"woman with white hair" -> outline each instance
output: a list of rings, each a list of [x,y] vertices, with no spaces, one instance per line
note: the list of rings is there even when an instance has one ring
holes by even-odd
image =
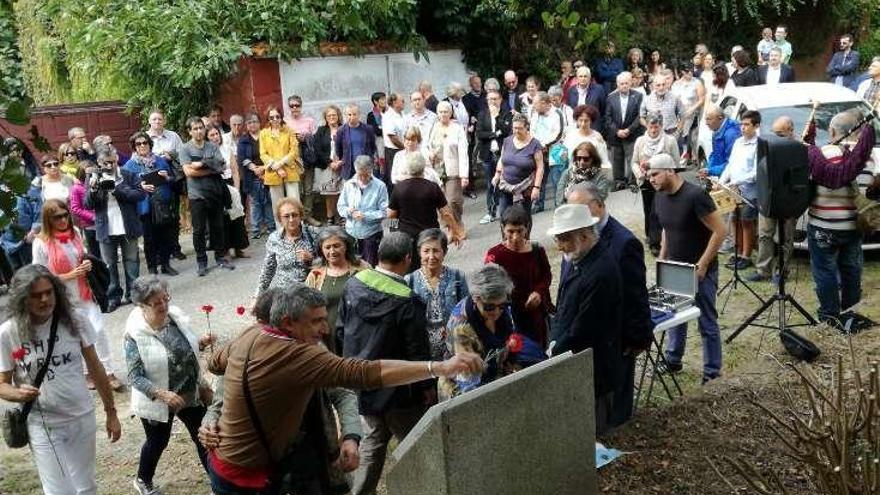
[[[388,193],[385,184],[373,176],[373,161],[369,156],[361,155],[356,158],[354,164],[355,176],[345,182],[337,204],[338,210],[345,222],[345,231],[357,241],[358,253],[362,259],[374,266],[378,263],[378,248],[383,236],[382,220],[387,216],[388,200]]]
[[[422,137],[420,129],[416,126],[411,126],[404,132],[403,139],[404,148],[399,152],[394,155],[391,174],[391,181],[393,185],[410,178],[409,167],[407,164],[407,155],[415,153],[424,155],[421,144],[422,142]],[[443,183],[433,168],[425,168],[423,174],[424,178],[436,183],[442,189]]]
[[[457,222],[461,222],[463,211],[463,188],[467,187],[469,170],[468,145],[465,128],[453,119],[452,105],[447,101],[441,101],[437,107],[438,120],[431,130],[427,148],[428,158],[432,167],[440,176],[447,201],[451,207]]]
[[[451,232],[450,241],[457,246],[466,236],[464,229],[456,219],[442,190],[434,183],[424,178],[424,171],[426,164],[425,158],[419,153],[407,154],[407,162],[410,178],[402,181],[393,189],[388,206],[388,218],[398,219],[398,230],[407,234],[415,241],[423,230],[431,228],[439,228],[438,213]],[[420,268],[420,261],[414,242],[411,271]]]
[[[447,97],[444,101],[447,101],[452,107],[452,111],[453,117],[462,127],[466,129],[470,123],[470,115],[462,99],[466,92],[463,86],[459,83],[455,82],[451,82],[448,86],[446,91]]]

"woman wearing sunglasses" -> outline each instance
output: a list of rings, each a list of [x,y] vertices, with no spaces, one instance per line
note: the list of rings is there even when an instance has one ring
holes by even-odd
[[[63,174],[72,178],[76,175],[76,169],[78,168],[79,160],[77,156],[77,150],[68,142],[60,144],[57,158],[60,163],[60,170]]]
[[[263,182],[269,189],[273,211],[277,208],[278,202],[284,197],[300,199],[299,188],[300,174],[302,170],[298,141],[294,132],[285,124],[281,110],[271,105],[266,112],[268,125],[260,131],[259,138],[260,157],[263,163]],[[281,229],[282,225],[276,221],[276,229]]]
[[[592,182],[607,195],[612,189],[612,182],[601,170],[601,159],[597,148],[588,140],[578,145],[572,154],[572,161],[570,167],[563,171],[556,186],[556,198],[557,204],[561,205],[566,202],[566,197],[572,187],[576,184],[587,181]]]
[[[112,388],[117,391],[122,390],[123,385],[115,376],[113,372],[111,348],[106,334],[103,315],[92,294],[87,277],[92,268],[92,263],[87,258],[82,240],[74,228],[70,212],[66,203],[58,199],[49,199],[42,205],[42,226],[40,234],[33,241],[33,263],[45,266],[63,282],[77,313],[91,324],[96,334],[95,347],[98,357],[105,369]],[[95,389],[95,384],[88,375],[86,379],[90,389]]]
[[[70,190],[74,182],[72,177],[62,173],[61,164],[54,156],[48,155],[43,157],[41,164],[43,175],[32,180],[32,187],[39,189],[42,200],[57,199],[66,203],[69,199],[70,194]],[[74,168],[77,164],[74,156]]]

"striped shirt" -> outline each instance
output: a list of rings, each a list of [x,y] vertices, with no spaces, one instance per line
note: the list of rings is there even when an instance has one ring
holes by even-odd
[[[815,194],[809,208],[809,223],[816,227],[839,231],[847,231],[856,230],[857,211],[854,200],[857,193],[850,183],[838,188],[832,188],[817,184]],[[854,182],[858,184],[860,191],[864,194],[867,188],[873,182],[873,174],[875,167],[873,161],[868,160]],[[829,145],[822,148],[822,152],[832,165],[841,165],[844,160],[842,149],[838,146]]]

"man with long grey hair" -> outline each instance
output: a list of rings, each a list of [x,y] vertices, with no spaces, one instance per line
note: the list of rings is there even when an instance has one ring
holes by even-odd
[[[98,491],[95,477],[96,425],[93,400],[86,385],[83,369],[83,362],[95,383],[106,413],[106,432],[113,443],[120,438],[121,430],[109,381],[95,351],[95,332],[88,322],[76,314],[63,282],[42,265],[29,265],[22,268],[14,275],[10,284],[8,310],[11,317],[0,326],[0,398],[18,404],[32,403],[33,408],[27,418],[29,443],[44,492],[48,494],[94,494]],[[40,387],[33,386],[38,370],[48,362],[45,378]]]

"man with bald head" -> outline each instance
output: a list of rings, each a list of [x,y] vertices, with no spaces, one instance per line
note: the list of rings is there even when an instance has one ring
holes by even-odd
[[[616,426],[625,423],[632,415],[636,356],[648,348],[652,340],[653,328],[648,300],[643,245],[631,231],[608,213],[606,202],[606,193],[592,182],[583,182],[573,185],[566,198],[569,204],[582,204],[588,207],[592,216],[600,220],[595,227],[599,238],[598,245],[607,247],[618,267],[622,283],[622,344],[623,358],[626,369],[622,386],[615,391],[612,424]],[[567,261],[563,260],[562,272],[564,277],[570,267]]]
[[[787,273],[781,275],[774,272],[776,245],[775,237],[777,229],[777,219],[765,217],[763,214],[759,214],[758,225],[758,252],[755,264],[755,272],[747,277],[748,281],[756,282],[765,281],[772,279],[775,284],[780,276],[787,276]],[[794,139],[794,124],[790,117],[784,115],[777,118],[772,125],[772,132],[778,137],[790,139]],[[784,229],[785,243],[783,247],[784,264],[788,266],[793,247],[796,219],[792,218],[784,221]]]
[[[502,109],[516,113],[522,113],[523,102],[518,96],[524,91],[524,87],[520,86],[519,83],[517,74],[512,70],[507,70],[504,74],[504,87],[501,92],[502,96]]]
[[[710,176],[719,177],[726,167],[735,141],[741,136],[740,124],[736,121],[727,117],[719,107],[715,106],[711,106],[705,110],[704,120],[709,129],[713,132],[712,137],[712,150],[707,160],[707,168],[698,171],[702,177]]]
[[[616,189],[624,189],[628,182],[634,182],[632,171],[627,165],[631,163],[635,140],[644,133],[645,129],[640,118],[640,111],[643,95],[637,91],[632,91],[632,73],[625,71],[617,75],[617,89],[606,98],[606,111],[603,117],[607,131],[607,139],[612,165],[613,178],[616,184]]]

